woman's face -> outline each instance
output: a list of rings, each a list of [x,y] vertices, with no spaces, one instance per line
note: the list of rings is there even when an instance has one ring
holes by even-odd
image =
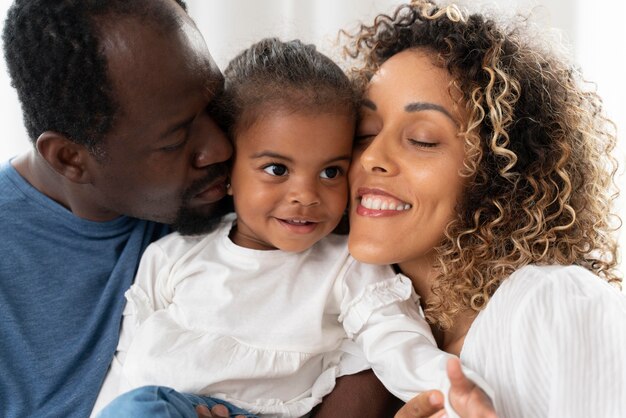
[[[408,50],[397,54],[384,63],[369,83],[361,113],[361,120],[357,129],[357,141],[350,170],[351,200],[349,248],[354,257],[366,263],[383,264],[428,261],[434,247],[441,242],[445,227],[454,217],[456,204],[463,190],[464,179],[460,175],[465,155],[463,140],[459,134],[461,115],[449,93],[449,86],[452,79],[447,71],[432,64],[432,56],[420,50]]]

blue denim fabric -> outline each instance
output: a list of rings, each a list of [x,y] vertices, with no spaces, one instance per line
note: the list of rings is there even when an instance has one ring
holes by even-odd
[[[199,405],[206,405],[209,409],[218,404],[224,405],[228,408],[231,417],[242,415],[249,418],[257,418],[257,416],[239,408],[225,401],[209,397],[183,393],[178,392],[171,388],[158,386],[145,386],[126,393],[116,398],[105,408],[99,413],[98,418],[146,417],[155,418],[197,418],[195,407]]]

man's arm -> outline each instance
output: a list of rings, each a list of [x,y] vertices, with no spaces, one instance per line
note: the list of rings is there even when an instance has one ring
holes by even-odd
[[[391,395],[370,369],[353,375],[344,376],[339,378],[333,391],[323,399],[322,403],[313,410],[313,417],[318,418],[378,418],[393,417],[398,409],[403,405],[402,401]]]

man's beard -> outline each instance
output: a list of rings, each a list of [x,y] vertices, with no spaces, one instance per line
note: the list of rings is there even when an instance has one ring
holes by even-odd
[[[229,195],[214,204],[213,209],[210,214],[203,213],[199,213],[185,206],[180,209],[174,222],[171,226],[173,230],[178,232],[183,235],[192,235],[208,233],[215,229],[221,218],[223,216],[234,211],[232,199]]]
[[[215,229],[221,218],[226,214],[234,211],[233,202],[231,196],[226,196],[220,200],[212,204],[210,213],[206,213],[206,207],[202,213],[189,207],[189,201],[198,193],[217,178],[229,173],[229,166],[225,163],[211,165],[207,169],[207,176],[203,179],[194,182],[185,193],[182,199],[182,203],[174,221],[171,225],[171,228],[183,235],[191,235],[208,233]]]

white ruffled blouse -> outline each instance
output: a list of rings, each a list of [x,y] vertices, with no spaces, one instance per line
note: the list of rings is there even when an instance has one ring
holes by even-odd
[[[291,417],[304,416],[331,391],[338,376],[353,373],[371,367],[390,391],[406,401],[422,390],[437,388],[446,390],[448,383],[445,373],[446,354],[437,349],[428,325],[418,311],[417,302],[410,280],[387,267],[367,265],[355,261],[348,253],[345,236],[329,236],[305,252],[259,251],[236,246],[228,237],[234,218],[227,217],[217,231],[205,236],[184,236],[172,234],[151,245],[142,259],[135,283],[127,293],[127,303],[118,351],[95,411],[119,394],[136,387],[153,384],[173,387],[179,391],[218,397],[256,414]]]

